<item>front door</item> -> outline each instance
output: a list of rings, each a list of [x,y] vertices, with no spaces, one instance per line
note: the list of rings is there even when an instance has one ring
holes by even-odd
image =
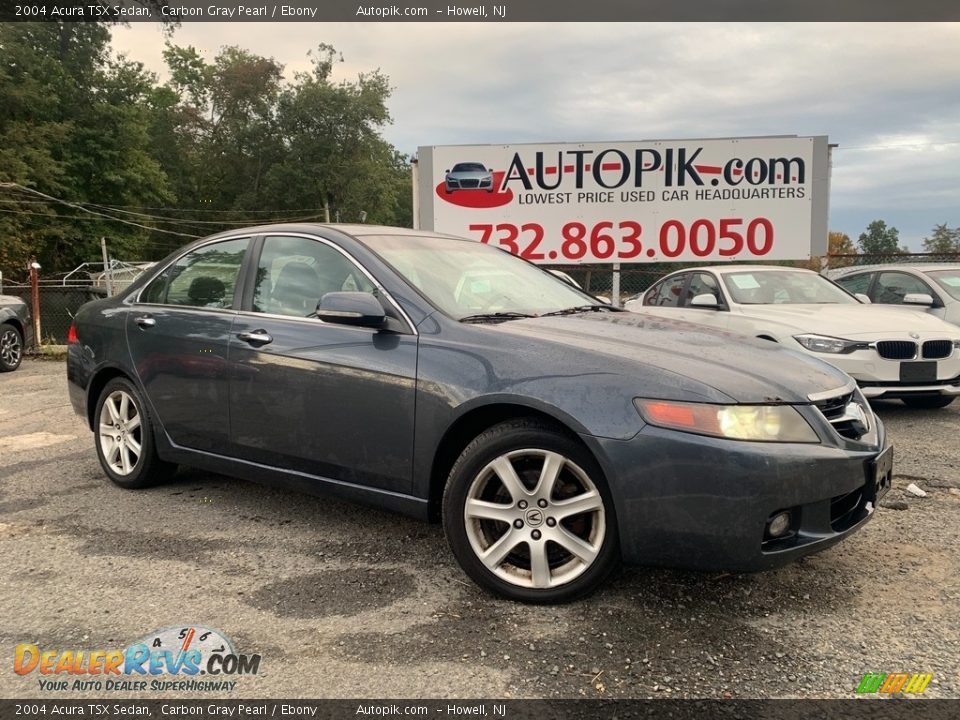
[[[230,341],[231,379],[231,438],[235,454],[248,460],[340,481],[406,493],[410,491],[416,382],[417,336],[399,317],[390,318],[388,328],[381,330],[328,323],[310,317],[324,293],[342,291],[381,292],[361,268],[333,244],[313,237],[266,236],[256,267],[252,296],[234,323]]]

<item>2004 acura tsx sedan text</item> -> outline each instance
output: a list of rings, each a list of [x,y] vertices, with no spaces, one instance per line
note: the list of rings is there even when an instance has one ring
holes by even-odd
[[[572,599],[594,589],[619,562],[749,571],[772,567],[835,543],[867,522],[890,482],[893,458],[882,425],[848,375],[819,360],[771,344],[672,320],[639,316],[607,306],[532,264],[485,244],[418,231],[368,226],[283,225],[252,228],[203,239],[173,254],[119,296],[86,304],[78,313],[69,338],[68,373],[71,401],[94,432],[96,450],[107,477],[123,488],[141,488],[164,479],[178,464],[365,502],[426,519],[442,519],[451,550],[467,574],[486,589],[523,601],[554,602]]]

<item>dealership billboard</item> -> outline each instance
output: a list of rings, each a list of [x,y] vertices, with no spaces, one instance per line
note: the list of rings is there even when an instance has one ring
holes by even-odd
[[[501,247],[537,263],[551,264],[775,260],[803,259],[826,253],[830,165],[828,137],[781,136],[727,139],[419,147],[414,180],[414,212],[416,227],[475,239]]]

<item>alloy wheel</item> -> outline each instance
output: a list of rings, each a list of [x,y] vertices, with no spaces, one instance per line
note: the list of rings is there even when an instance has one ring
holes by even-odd
[[[0,338],[0,359],[9,367],[17,365],[20,361],[22,353],[21,343],[19,334],[14,329],[7,329]]]
[[[118,475],[125,476],[133,472],[141,456],[143,438],[140,412],[133,397],[122,390],[116,390],[107,397],[102,406],[99,419],[99,440],[103,457],[112,471]]]
[[[604,503],[599,490],[587,473],[570,459],[556,452],[533,448],[512,451],[498,457],[484,467],[471,483],[464,506],[464,518],[467,537],[474,552],[486,568],[500,578],[518,587],[531,588],[555,588],[570,582],[587,570],[600,554],[606,531]]]

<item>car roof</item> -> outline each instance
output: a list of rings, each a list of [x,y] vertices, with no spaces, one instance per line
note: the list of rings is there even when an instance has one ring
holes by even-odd
[[[877,264],[830,269],[828,272],[834,273],[838,276],[864,271],[891,270],[909,270],[923,272],[927,271],[960,270],[960,263],[912,263],[910,264]]]
[[[688,268],[676,272],[697,271],[710,271],[718,273],[741,272],[747,271],[752,272],[790,271],[811,272],[815,272],[806,268],[799,268],[786,266],[768,265],[759,265],[733,264],[731,265],[716,265],[701,267]]]
[[[478,242],[470,239],[448,234],[438,233],[431,231],[389,226],[361,224],[337,223],[281,223],[237,228],[204,238],[196,242],[205,242],[216,238],[241,235],[256,235],[289,232],[322,235],[322,230],[330,230],[350,236],[363,244],[371,245],[366,239],[375,236],[404,236],[454,240],[466,242]]]

